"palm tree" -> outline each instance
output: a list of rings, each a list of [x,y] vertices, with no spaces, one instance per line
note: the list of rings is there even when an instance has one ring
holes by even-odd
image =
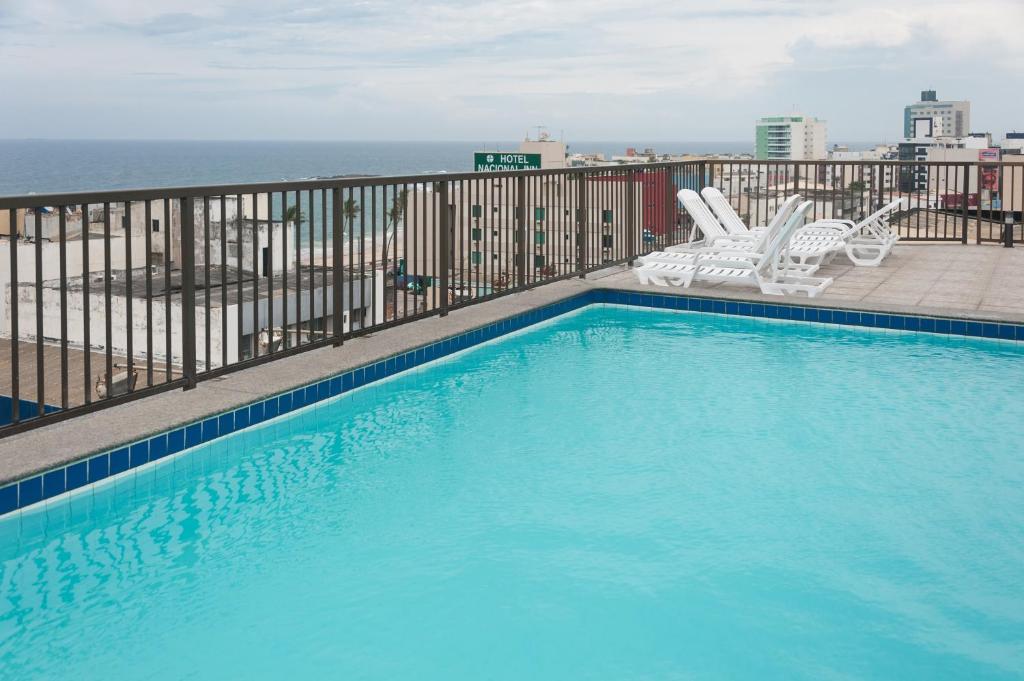
[[[393,198],[392,204],[391,208],[385,211],[386,225],[386,230],[389,224],[391,228],[390,233],[385,235],[384,249],[382,255],[382,259],[386,273],[389,247],[395,236],[398,224],[404,217],[406,208],[408,189],[401,189]]]
[[[344,219],[348,224],[349,232],[351,232],[355,219],[357,218],[361,211],[359,204],[351,197],[343,202],[342,207],[342,215]]]
[[[283,217],[285,223],[295,223],[303,221],[305,219],[305,215],[301,210],[298,204],[287,207]]]
[[[361,211],[359,203],[351,196],[343,202],[341,208],[343,219],[347,225],[347,233],[350,239],[350,244],[352,238],[354,223]],[[362,243],[360,243],[360,253],[362,253]],[[350,260],[353,256],[350,252],[349,256]]]
[[[385,280],[387,283],[388,271],[388,254],[390,245],[395,236],[398,223],[403,220],[406,209],[408,190],[403,188],[394,195],[390,209],[385,210],[386,228],[390,225],[391,229],[389,234],[386,232],[382,257]],[[393,309],[397,307],[397,288],[393,286]]]

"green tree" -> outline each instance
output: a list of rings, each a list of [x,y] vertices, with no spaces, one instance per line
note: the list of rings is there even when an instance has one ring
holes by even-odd
[[[866,184],[862,181],[857,180],[851,182],[848,187],[849,191],[853,193],[863,193],[866,188]]]
[[[385,210],[386,226],[385,224],[386,232],[382,257],[382,262],[386,276],[388,272],[388,257],[391,244],[394,239],[398,224],[403,220],[406,210],[408,193],[408,189],[402,189],[393,196],[391,207]]]
[[[305,219],[305,215],[297,204],[288,206],[284,214],[284,221],[287,223],[297,223],[302,221]]]
[[[350,234],[355,220],[359,216],[361,209],[358,202],[350,197],[342,203],[342,215],[348,226]]]

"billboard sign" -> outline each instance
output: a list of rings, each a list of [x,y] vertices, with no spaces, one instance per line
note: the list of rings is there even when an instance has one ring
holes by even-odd
[[[541,155],[532,153],[508,152],[474,152],[474,171],[479,172],[541,169]]]
[[[1000,148],[987,148],[979,150],[979,162],[1000,162]]]
[[[999,166],[980,166],[979,170],[980,176],[980,189],[987,190],[993,191],[998,190],[999,174]],[[979,163],[996,163],[1000,161],[1000,149],[996,148],[979,149]]]

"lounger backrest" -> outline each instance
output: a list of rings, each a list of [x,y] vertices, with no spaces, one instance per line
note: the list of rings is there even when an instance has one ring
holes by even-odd
[[[732,207],[727,198],[716,187],[707,187],[700,192],[702,196],[717,216],[721,224],[732,234],[749,234],[750,231]],[[795,194],[790,196],[781,204],[772,220],[762,232],[760,238],[753,244],[752,251],[757,252],[762,252],[771,233],[782,227],[792,214],[801,197]]]
[[[887,217],[889,213],[899,209],[903,204],[905,199],[902,197],[891,202],[872,214],[860,221],[859,225],[867,225],[877,220]]]
[[[746,235],[750,231],[738,215],[722,192],[717,187],[709,186],[700,191],[701,195],[728,233],[734,235]]]
[[[782,226],[792,215],[801,198],[800,194],[795,194],[790,196],[779,206],[775,215],[768,225],[766,229],[778,228]]]
[[[797,207],[785,225],[773,232],[769,238],[768,243],[757,266],[759,274],[766,279],[775,280],[782,254],[798,228],[804,224],[808,213],[813,205],[812,201],[805,201]]]
[[[687,189],[678,191],[677,197],[706,239],[728,236],[728,233],[722,226],[706,206],[697,192]]]

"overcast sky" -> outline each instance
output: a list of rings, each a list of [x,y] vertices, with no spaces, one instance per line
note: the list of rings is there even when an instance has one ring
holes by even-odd
[[[335,2],[263,0],[0,0],[0,137],[107,138],[450,140],[516,139],[540,123],[572,140],[751,140],[757,116],[798,111],[828,119],[830,141],[895,141],[902,133],[902,107],[930,87],[942,98],[973,100],[972,128],[1001,135],[1008,129],[1024,129],[1024,1],[1020,0],[531,0],[496,0]]]

